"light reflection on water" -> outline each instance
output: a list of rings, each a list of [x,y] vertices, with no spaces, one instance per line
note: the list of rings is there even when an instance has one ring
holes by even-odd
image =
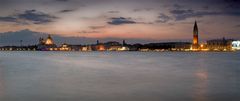
[[[88,52],[84,53],[78,52],[0,52],[0,101],[81,101],[143,101],[224,101],[228,100],[235,101],[240,101],[240,61],[240,53],[198,53],[176,52],[165,52],[161,53],[153,52]]]
[[[207,86],[208,80],[208,72],[206,71],[201,71],[201,70],[198,72],[196,72],[197,83],[196,84],[196,88],[194,92],[195,94],[194,99],[195,97],[195,101],[208,101],[207,98],[207,88],[208,84]]]

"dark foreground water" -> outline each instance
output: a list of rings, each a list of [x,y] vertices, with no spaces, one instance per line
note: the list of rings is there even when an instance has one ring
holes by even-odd
[[[167,52],[113,52],[4,52],[0,51],[0,101],[240,101],[240,52],[210,53]]]

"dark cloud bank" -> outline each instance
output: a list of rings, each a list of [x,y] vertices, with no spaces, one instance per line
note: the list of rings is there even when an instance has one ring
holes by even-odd
[[[56,19],[57,19],[59,18],[52,15],[46,14],[42,12],[34,10],[27,10],[22,13],[15,14],[13,15],[2,17],[0,17],[0,21],[9,22],[14,22],[20,24],[31,24],[29,23],[38,24],[43,24],[52,22]]]
[[[133,24],[138,23],[132,20],[134,19],[130,18],[119,17],[117,18],[110,18],[111,21],[107,23],[113,25],[118,25],[129,24]]]

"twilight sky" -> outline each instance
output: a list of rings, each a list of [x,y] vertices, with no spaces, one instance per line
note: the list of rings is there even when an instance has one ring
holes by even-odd
[[[200,32],[200,37],[202,40],[206,39],[226,37],[231,38],[240,39],[240,0],[0,0],[0,33],[12,31],[13,32],[26,29],[37,32],[41,32],[55,34],[62,36],[75,37],[100,38],[128,38],[154,40],[183,40],[192,38],[192,30],[195,19],[196,21],[197,19]]]

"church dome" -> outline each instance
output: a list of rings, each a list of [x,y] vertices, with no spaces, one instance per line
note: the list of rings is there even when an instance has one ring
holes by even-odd
[[[46,40],[45,44],[48,45],[50,45],[54,44],[53,40],[50,35],[49,35],[47,39]]]

